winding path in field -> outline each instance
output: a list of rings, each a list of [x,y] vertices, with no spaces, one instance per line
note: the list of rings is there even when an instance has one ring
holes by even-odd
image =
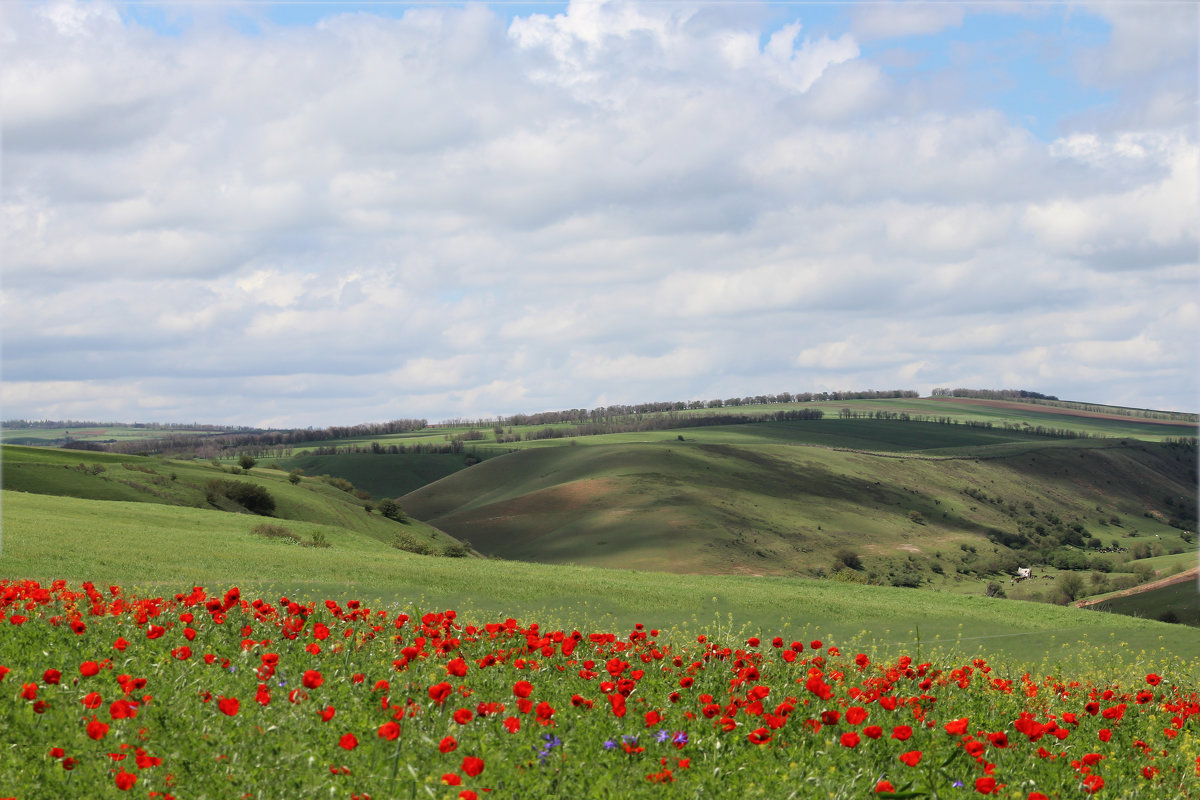
[[[1190,580],[1195,581],[1200,579],[1200,567],[1194,567],[1186,571],[1151,582],[1100,597],[1078,601],[1074,605],[1081,608],[1105,602],[1120,597],[1125,597],[1151,590],[1161,588]]]

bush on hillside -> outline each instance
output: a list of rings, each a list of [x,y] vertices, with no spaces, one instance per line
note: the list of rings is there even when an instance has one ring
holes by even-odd
[[[381,500],[378,507],[381,514],[385,517],[398,522],[406,522],[407,518],[402,508],[399,503],[392,499],[385,498]]]
[[[840,563],[846,567],[853,570],[859,570],[863,569],[863,565],[859,556],[855,551],[846,548],[836,551],[835,556]]]
[[[252,513],[269,516],[275,511],[276,505],[275,500],[265,488],[256,484],[242,481],[229,481],[214,479],[207,482],[205,486],[206,499],[211,503],[215,503],[219,495],[223,496],[236,503]]]
[[[421,555],[429,555],[432,551],[428,543],[422,542],[418,540],[410,534],[406,532],[397,532],[393,538],[391,545],[394,548]]]

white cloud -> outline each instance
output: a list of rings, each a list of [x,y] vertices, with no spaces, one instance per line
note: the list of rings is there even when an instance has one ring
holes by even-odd
[[[935,34],[947,29],[961,26],[965,15],[965,7],[959,4],[948,2],[885,2],[859,4],[854,8],[852,28],[856,35],[866,39],[894,38]]]
[[[953,72],[930,66],[908,79],[859,42],[950,31],[973,13],[969,6],[904,3],[855,7],[848,28],[817,27],[805,5],[773,8],[579,0],[558,12],[504,18],[484,5],[416,7],[390,18],[368,13],[334,15],[313,26],[265,26],[253,37],[225,28],[215,14],[171,37],[123,20],[114,5],[102,1],[4,5],[1,12],[4,179],[0,224],[5,415],[126,418],[318,425],[403,416],[457,417],[577,406],[594,397],[630,402],[814,389],[1009,384],[1065,395],[1072,386],[1100,401],[1123,397],[1144,356],[1144,404],[1194,402],[1197,310],[1183,301],[1195,287],[1198,155],[1195,132],[1170,116],[1196,96],[1176,68],[1185,50],[1170,14],[1145,23],[1116,13],[1107,52],[1127,53],[1108,71],[1077,58],[1089,81],[1121,89],[1114,108],[1077,118],[1057,141],[1040,141],[997,104],[944,102],[956,89]],[[1132,51],[1157,36],[1166,42],[1166,61]],[[1169,82],[1151,66],[1172,64]]]

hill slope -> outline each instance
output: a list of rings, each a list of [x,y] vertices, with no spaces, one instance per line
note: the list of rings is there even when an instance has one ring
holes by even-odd
[[[705,444],[660,436],[658,442],[527,449],[489,460],[404,496],[401,501],[411,514],[471,543],[483,553],[526,560],[721,574],[785,575],[828,570],[840,549],[852,549],[868,572],[898,583],[913,569],[948,576],[971,575],[989,566],[1011,568],[1015,549],[1024,563],[1035,553],[1047,558],[1066,549],[1092,559],[1102,547],[1125,547],[1152,540],[1183,553],[1187,544],[1164,521],[1194,497],[1194,449],[1146,442],[1076,442],[1071,446],[1023,446],[1013,455],[946,457],[855,452],[784,444]],[[944,437],[935,442],[946,453]]]
[[[276,503],[270,520],[295,521],[343,528],[390,544],[398,531],[432,545],[451,543],[451,539],[428,525],[414,520],[404,525],[365,510],[365,501],[324,481],[306,476],[293,485],[285,471],[257,468],[235,473],[207,462],[173,460],[103,453],[4,445],[0,451],[3,456],[3,489],[15,491],[112,502],[130,502],[193,508],[219,517],[229,512],[246,515],[246,509],[213,490],[212,481],[248,484],[264,489]],[[266,521],[262,516],[250,515],[257,523]]]

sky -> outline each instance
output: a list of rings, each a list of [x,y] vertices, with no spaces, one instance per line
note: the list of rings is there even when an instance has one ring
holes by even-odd
[[[1197,133],[1198,7],[1193,3],[724,2],[589,0],[566,3],[5,2],[0,3],[0,417],[310,427],[414,418],[436,421],[663,400],[703,400],[785,392],[952,387],[1027,389],[1077,401],[1198,411],[1200,152]]]

